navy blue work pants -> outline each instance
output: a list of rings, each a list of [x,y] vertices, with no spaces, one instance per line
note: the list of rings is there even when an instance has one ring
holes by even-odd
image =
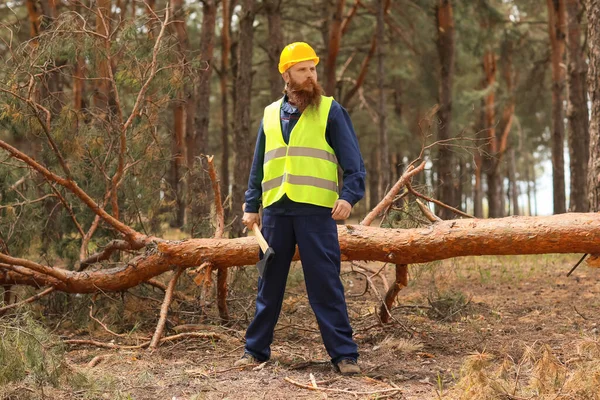
[[[344,289],[340,277],[340,251],[336,224],[330,215],[294,216],[267,215],[263,215],[262,233],[266,240],[276,253],[266,269],[263,278],[259,278],[255,317],[247,329],[245,351],[261,361],[269,360],[271,352],[270,347],[273,340],[274,329],[280,314],[289,268],[297,243],[299,249],[309,301],[317,320],[325,347],[334,364],[345,358],[358,359],[358,348],[352,337],[352,329],[350,325],[344,293]]]

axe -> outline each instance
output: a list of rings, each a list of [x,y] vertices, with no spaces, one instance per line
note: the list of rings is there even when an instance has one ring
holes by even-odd
[[[257,241],[264,255],[262,259],[256,265],[260,277],[263,278],[264,272],[268,264],[275,255],[274,251],[268,244],[264,238],[256,222],[252,227],[254,233]]]

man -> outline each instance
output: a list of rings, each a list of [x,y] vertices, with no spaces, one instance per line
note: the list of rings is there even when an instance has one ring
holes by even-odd
[[[340,275],[340,250],[335,220],[347,219],[353,207],[364,195],[365,169],[351,121],[345,109],[330,97],[325,97],[317,81],[316,65],[320,62],[314,50],[306,43],[296,42],[285,47],[280,56],[279,70],[285,82],[284,97],[266,107],[259,131],[245,201],[243,223],[250,228],[256,223],[260,225],[259,208],[262,202],[263,210],[262,233],[276,255],[259,280],[255,315],[246,332],[245,354],[234,364],[239,366],[268,360],[274,331],[280,312],[291,261],[298,243],[310,305],[316,316],[322,338],[335,369],[342,374],[357,374],[361,372],[357,364],[358,348],[353,339]],[[338,197],[338,163],[343,171],[343,189]]]

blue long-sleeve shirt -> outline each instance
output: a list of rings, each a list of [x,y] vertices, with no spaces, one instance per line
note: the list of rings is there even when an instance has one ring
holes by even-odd
[[[347,111],[337,102],[333,100],[329,114],[325,135],[327,143],[333,148],[343,173],[343,184],[339,198],[348,201],[353,207],[365,194],[365,166],[359,148],[357,138]],[[248,188],[245,194],[245,212],[255,213],[259,210],[262,195],[263,165],[266,139],[263,127],[263,123],[261,120],[248,184]],[[330,213],[332,209],[310,204],[294,202],[284,195],[281,199],[265,209],[267,213],[282,215],[305,215]],[[288,144],[292,130],[301,116],[301,112],[287,101],[287,96],[285,96],[281,108],[281,125],[284,142]]]

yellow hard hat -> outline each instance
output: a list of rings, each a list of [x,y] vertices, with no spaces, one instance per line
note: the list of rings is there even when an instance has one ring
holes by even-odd
[[[278,66],[279,72],[283,74],[287,69],[296,64],[303,61],[313,60],[316,66],[319,62],[319,58],[316,54],[314,50],[311,46],[304,42],[295,42],[288,45],[283,49],[280,57],[280,61]]]

